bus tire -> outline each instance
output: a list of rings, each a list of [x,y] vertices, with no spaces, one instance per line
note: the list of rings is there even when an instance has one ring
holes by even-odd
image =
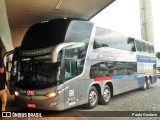
[[[142,90],[146,90],[147,88],[147,80],[148,79],[144,78],[144,83],[142,89]]]
[[[151,80],[152,79],[148,78],[147,83],[147,89],[150,89],[151,87]]]
[[[98,94],[97,90],[93,85],[90,89],[88,97],[88,103],[86,105],[87,110],[88,109],[92,109],[96,107],[98,103]]]
[[[100,99],[100,104],[105,105],[106,105],[110,102],[111,98],[111,91],[109,86],[107,85],[105,85],[103,92],[103,94]]]

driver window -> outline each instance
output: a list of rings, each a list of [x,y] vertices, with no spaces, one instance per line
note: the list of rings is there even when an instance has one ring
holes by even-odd
[[[84,66],[84,65],[86,54],[87,45],[86,44],[82,46],[78,46],[70,47],[65,49],[64,62],[64,76],[65,80],[68,80],[81,74],[83,70]]]
[[[77,69],[76,65],[77,67],[77,62],[73,59],[66,59],[65,62],[65,69],[64,73],[65,75],[64,76],[66,80],[74,77],[77,76]]]

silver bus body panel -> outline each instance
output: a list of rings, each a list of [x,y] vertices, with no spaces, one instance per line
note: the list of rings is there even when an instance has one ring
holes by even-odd
[[[136,53],[123,50],[117,50],[114,48],[110,48],[104,47],[96,49],[93,49],[93,45],[94,39],[90,41],[91,45],[92,46],[89,46],[88,52],[89,54],[87,56],[87,61],[90,60],[90,63],[93,63],[86,66],[90,66],[94,64],[106,61],[129,61],[136,62]],[[86,82],[86,86],[93,86],[91,85],[94,84],[99,84],[101,87],[102,88],[101,91],[102,93],[103,88],[107,82],[111,82],[112,83],[114,87],[113,88],[113,95],[116,95],[124,92],[127,91],[134,89],[135,89],[136,81],[136,77],[134,77],[128,81],[128,79],[126,78],[121,79],[117,80],[113,80],[102,82],[93,83],[93,81],[93,80],[88,81],[88,85]],[[128,87],[128,83],[132,85],[132,88]],[[91,82],[92,84],[90,84]]]

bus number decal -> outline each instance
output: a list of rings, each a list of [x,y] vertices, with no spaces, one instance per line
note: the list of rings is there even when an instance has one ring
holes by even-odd
[[[73,97],[74,95],[74,90],[69,90],[69,97]]]

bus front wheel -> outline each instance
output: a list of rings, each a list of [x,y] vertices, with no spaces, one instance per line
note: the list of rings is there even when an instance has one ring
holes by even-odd
[[[100,100],[100,104],[105,105],[106,105],[110,102],[111,96],[111,91],[109,86],[107,85],[106,84],[103,91],[103,95],[102,95]]]
[[[91,109],[95,108],[97,106],[98,102],[98,94],[97,90],[93,85],[90,89],[88,97],[88,103],[86,104],[86,108]]]

